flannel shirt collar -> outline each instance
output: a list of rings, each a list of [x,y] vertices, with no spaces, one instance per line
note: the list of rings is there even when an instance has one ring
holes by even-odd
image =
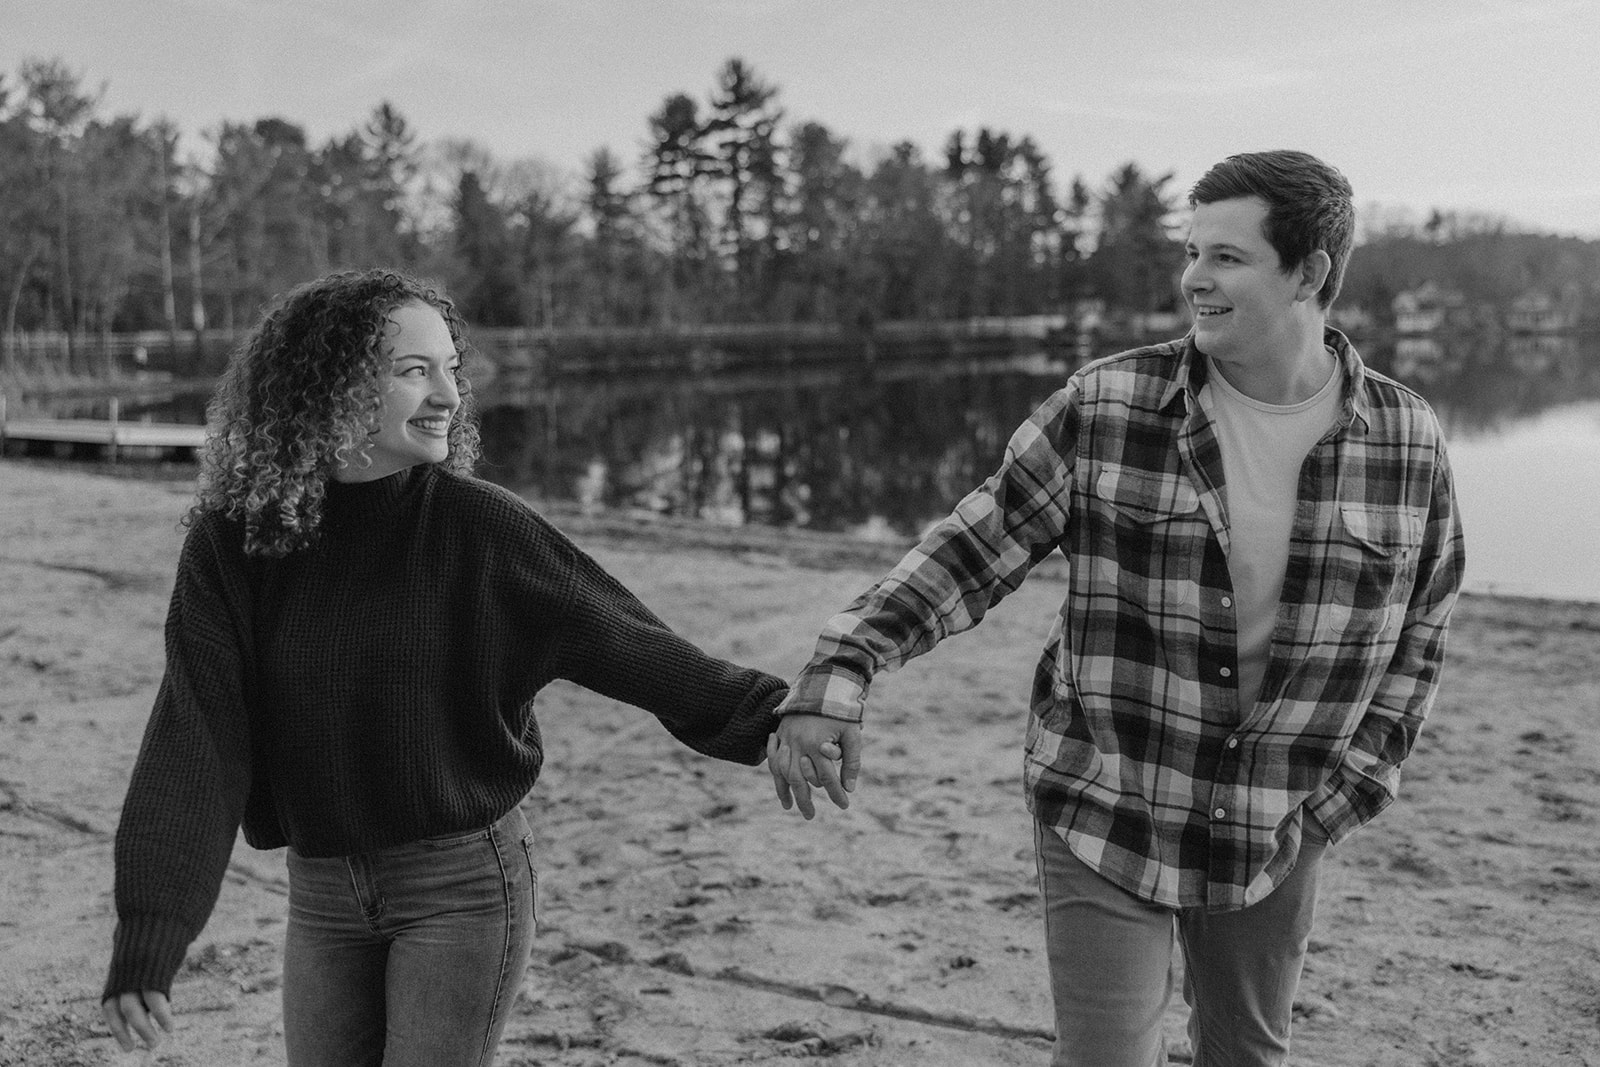
[[[1370,410],[1365,390],[1366,368],[1354,347],[1342,332],[1330,326],[1324,329],[1324,343],[1332,349],[1339,361],[1345,377],[1345,399],[1340,421],[1340,428],[1365,433],[1370,429]]]
[[[1354,347],[1340,330],[1330,326],[1324,326],[1324,342],[1333,352],[1338,360],[1345,384],[1343,405],[1337,429],[1342,431],[1348,428],[1355,432],[1366,433],[1370,427],[1370,414],[1364,388],[1367,371]],[[1196,346],[1192,331],[1182,339],[1177,366],[1160,399],[1159,410],[1172,413],[1182,417],[1199,410],[1198,397],[1207,380],[1208,364]]]

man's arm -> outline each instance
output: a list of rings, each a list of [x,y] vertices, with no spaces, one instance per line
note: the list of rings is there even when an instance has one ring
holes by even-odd
[[[859,767],[860,726],[868,687],[876,673],[893,670],[950,636],[978,625],[988,610],[1020,585],[1033,566],[1055,549],[1066,529],[1072,474],[1076,459],[1079,415],[1077,379],[1073,379],[1032,414],[1013,434],[999,470],[968,496],[883,578],[825,624],[813,656],[776,712],[782,717],[775,742],[769,746],[769,767],[780,800],[787,809],[791,795],[807,818],[811,818],[810,788],[822,786],[838,807],[845,807]],[[843,760],[842,778],[832,765]]]
[[[1441,442],[1435,461],[1431,498],[1417,574],[1399,641],[1386,673],[1355,732],[1341,766],[1306,804],[1336,843],[1367,822],[1395,799],[1401,764],[1410,753],[1438,689],[1449,619],[1461,586],[1464,561],[1464,541],[1448,458]]]

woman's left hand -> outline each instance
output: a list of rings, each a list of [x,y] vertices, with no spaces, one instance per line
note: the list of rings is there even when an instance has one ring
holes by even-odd
[[[160,1043],[165,1033],[170,1033],[174,1027],[169,1001],[165,994],[154,990],[144,990],[140,992],[129,992],[105,999],[102,1003],[102,1014],[123,1052],[133,1051],[141,1040],[147,1049],[154,1050]]]

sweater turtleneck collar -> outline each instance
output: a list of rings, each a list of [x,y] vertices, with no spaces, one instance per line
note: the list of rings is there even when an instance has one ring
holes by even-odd
[[[399,514],[411,490],[425,481],[424,465],[417,465],[378,479],[360,482],[327,481],[324,510],[325,521],[330,521],[340,526],[382,523]]]

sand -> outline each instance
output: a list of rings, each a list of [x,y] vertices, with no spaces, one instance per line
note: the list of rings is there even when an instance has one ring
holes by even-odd
[[[714,1065],[814,1056],[845,1066],[1045,1064],[1051,1024],[1030,833],[1021,792],[1021,747],[1029,674],[1062,590],[1060,569],[1044,569],[981,626],[877,684],[867,728],[865,774],[853,806],[806,823],[777,806],[766,771],[716,763],[679,748],[650,716],[561,683],[545,693],[540,714],[549,747],[545,774],[524,805],[538,840],[540,934],[498,1065]],[[1600,1065],[1600,606],[1467,596],[1457,612],[1444,688],[1406,775],[1403,798],[1374,824],[1330,853],[1297,1013],[1295,1062],[1323,1067]],[[188,486],[42,461],[0,460],[0,1065],[282,1064],[278,969],[286,899],[283,855],[238,847],[218,905],[173,989],[181,1026],[157,1056],[119,1056],[96,1007],[112,930],[112,832],[161,668],[161,632]],[[888,565],[895,551],[827,538],[565,516],[561,523],[674,626],[712,651],[788,676],[806,661],[819,623]],[[1179,997],[1167,1017],[1176,1062],[1188,1061]]]

